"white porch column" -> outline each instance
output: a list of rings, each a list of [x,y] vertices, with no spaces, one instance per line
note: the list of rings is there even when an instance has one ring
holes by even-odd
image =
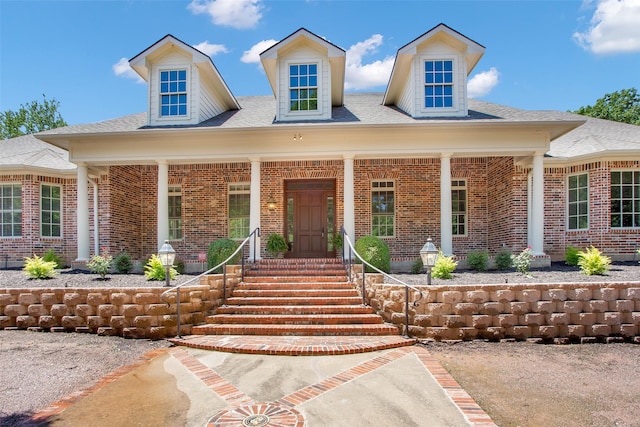
[[[445,256],[449,256],[453,254],[452,243],[452,210],[451,187],[451,153],[441,153],[441,160],[440,183],[440,232],[441,236],[440,247]]]
[[[354,189],[354,156],[344,156],[344,199],[343,203],[344,209],[343,214],[344,228],[351,241],[355,244],[355,210],[354,206],[355,202]]]
[[[168,174],[169,166],[167,161],[158,161],[157,202],[157,244],[158,250],[163,245],[164,241],[169,239],[169,230],[168,185]]]
[[[261,197],[261,190],[260,185],[261,179],[261,163],[260,159],[251,159],[251,171],[250,194],[250,215],[249,224],[250,232],[261,226],[261,207],[260,203]],[[255,252],[255,261],[260,260],[261,259],[260,248],[260,237],[257,237],[254,247],[254,239],[250,239],[250,250],[249,259],[252,260]]]
[[[88,179],[88,167],[85,165],[78,165],[77,172],[77,260],[82,261],[87,261],[90,257],[90,237],[89,214]],[[94,226],[98,227],[97,222]]]
[[[532,177],[532,184],[531,207],[528,211],[532,214],[529,219],[530,225],[529,245],[532,250],[534,255],[544,255],[544,174],[543,153],[536,153],[533,158]]]

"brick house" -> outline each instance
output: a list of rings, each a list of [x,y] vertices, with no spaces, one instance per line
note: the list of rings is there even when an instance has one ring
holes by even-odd
[[[64,161],[43,166],[27,164],[22,157],[3,157],[0,167],[2,214],[0,246],[5,262],[21,262],[23,256],[51,247],[69,259],[86,259],[104,246],[113,253],[124,249],[138,259],[155,252],[165,239],[169,239],[181,259],[194,262],[213,240],[224,237],[241,239],[258,226],[261,230],[260,257],[264,257],[265,236],[282,233],[290,243],[290,257],[336,257],[333,238],[342,226],[353,240],[372,233],[386,240],[396,266],[413,261],[429,236],[445,253],[463,256],[472,250],[485,249],[495,253],[503,248],[518,252],[529,245],[542,262],[563,258],[566,246],[584,247],[592,244],[615,258],[633,258],[640,235],[640,127],[553,111],[526,111],[467,98],[466,81],[486,48],[441,23],[399,49],[385,93],[344,93],[345,50],[301,28],[262,53],[260,57],[274,96],[235,97],[209,57],[169,34],[130,60],[130,66],[148,83],[148,111],[99,123],[61,128],[21,138],[40,146],[43,159],[56,156]],[[3,141],[1,147],[20,147],[16,139]]]

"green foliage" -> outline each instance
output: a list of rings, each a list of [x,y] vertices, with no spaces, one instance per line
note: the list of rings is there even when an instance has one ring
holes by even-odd
[[[58,273],[55,271],[56,263],[52,261],[46,261],[42,258],[34,254],[33,258],[25,257],[25,263],[23,267],[25,275],[31,278],[36,279],[49,279],[55,276]]]
[[[442,279],[450,279],[454,276],[451,275],[457,266],[458,262],[454,260],[454,256],[444,256],[440,249],[438,257],[434,266],[432,269],[432,277]]]
[[[281,234],[275,233],[269,236],[266,243],[265,250],[270,254],[275,257],[279,254],[283,253],[288,251],[288,246],[286,240]]]
[[[489,255],[488,251],[484,251],[478,250],[479,251],[474,251],[467,254],[467,261],[468,265],[472,270],[481,271],[486,271],[488,267]]]
[[[635,88],[631,88],[607,94],[596,101],[595,105],[590,106],[581,107],[573,113],[582,115],[631,124],[640,125],[640,95]]]
[[[176,258],[174,264],[174,266],[176,270],[179,275],[184,274],[185,270],[185,263],[183,259]]]
[[[54,262],[56,266],[55,265],[55,269],[59,269],[63,267],[64,263],[62,259],[63,258],[58,255],[57,255],[54,249],[48,249],[43,256],[43,260],[49,262]]]
[[[568,246],[565,251],[565,263],[568,265],[573,266],[577,266],[579,262],[580,256],[579,258],[580,250],[574,247],[570,246]]]
[[[18,111],[8,110],[4,112],[0,112],[0,139],[5,139],[38,132],[60,127],[68,125],[61,116],[58,110],[59,106],[59,102],[54,99],[48,101],[43,93],[43,102],[35,101],[21,105]]]
[[[611,259],[600,252],[597,248],[591,246],[591,248],[587,248],[583,251],[579,253],[579,259],[578,264],[583,274],[588,275],[603,275],[609,268],[611,263]]]
[[[157,255],[153,254],[145,266],[144,270],[145,277],[149,280],[166,280],[166,270],[162,263],[160,259]],[[170,271],[170,279],[173,280],[179,273],[171,266]]]
[[[126,251],[122,251],[116,256],[114,260],[114,264],[116,269],[119,273],[126,274],[130,273],[133,269],[133,262],[131,257]]]
[[[210,269],[225,261],[237,249],[239,244],[234,240],[226,238],[221,238],[209,244],[207,256],[207,269]],[[240,252],[229,262],[232,264],[237,264],[240,260],[241,254]],[[215,273],[222,273],[222,266],[213,271]]]
[[[424,266],[423,262],[421,258],[416,258],[413,262],[411,266],[411,274],[419,274],[423,272]]]
[[[530,268],[533,257],[532,249],[529,246],[517,255],[512,255],[513,264],[518,272],[526,276],[530,276]]]
[[[511,252],[505,249],[502,249],[495,255],[494,260],[497,270],[506,270],[512,267],[513,263],[512,256]]]
[[[388,245],[381,239],[375,236],[368,235],[370,236],[364,236],[358,239],[354,247],[356,252],[367,262],[386,273],[390,273],[390,254]],[[367,265],[365,271],[370,272],[375,272]],[[356,261],[360,264],[360,259]]]
[[[101,255],[95,255],[86,263],[88,269],[92,272],[100,275],[102,279],[104,279],[112,265],[113,257],[104,249]]]

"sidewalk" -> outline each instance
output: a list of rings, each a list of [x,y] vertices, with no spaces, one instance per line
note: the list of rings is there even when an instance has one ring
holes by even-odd
[[[334,356],[283,356],[229,353],[183,347],[177,347],[150,353],[147,360],[126,372],[115,373],[89,392],[80,394],[43,410],[34,417],[48,426],[208,426],[309,426],[344,426],[365,425],[388,426],[495,426],[490,418],[423,347],[415,345],[380,351]]]

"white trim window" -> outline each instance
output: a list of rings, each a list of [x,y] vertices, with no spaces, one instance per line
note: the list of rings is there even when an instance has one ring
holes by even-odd
[[[22,205],[21,184],[2,184],[0,187],[0,237],[22,237]]]
[[[168,207],[169,211],[168,215],[169,223],[169,240],[182,240],[183,238],[182,204],[181,186],[172,186],[168,188]]]
[[[423,108],[428,110],[435,109],[450,109],[454,108],[454,63],[453,59],[428,59],[424,61],[424,103]]]
[[[465,236],[467,232],[467,184],[466,180],[452,180],[451,185],[452,220],[452,234],[455,236]]]
[[[385,181],[371,181],[371,207],[372,235],[380,237],[395,237],[395,185],[394,181]]]
[[[289,111],[294,112],[318,111],[318,101],[319,97],[318,80],[318,70],[319,68],[317,63],[297,63],[295,64],[289,64]]]
[[[46,184],[41,184],[40,210],[41,236],[46,237],[58,238],[62,237],[62,186]]]
[[[175,70],[160,70],[160,117],[187,116],[187,69],[177,69]]]
[[[568,223],[567,225],[569,230],[584,230],[589,228],[589,196],[588,173],[582,173],[568,176],[567,207],[567,215]]]
[[[233,184],[229,184],[228,197],[228,216],[229,238],[234,239],[244,239],[249,235],[250,229],[250,183],[237,183]]]
[[[640,227],[640,171],[611,171],[610,175],[611,181],[610,193],[611,197],[611,228],[635,228]]]

